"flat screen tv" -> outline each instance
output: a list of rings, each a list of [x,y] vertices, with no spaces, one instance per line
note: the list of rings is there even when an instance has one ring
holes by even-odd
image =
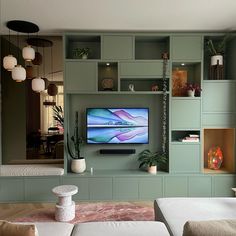
[[[149,108],[87,108],[86,116],[87,124],[87,137],[86,139],[88,144],[148,144],[149,140]]]

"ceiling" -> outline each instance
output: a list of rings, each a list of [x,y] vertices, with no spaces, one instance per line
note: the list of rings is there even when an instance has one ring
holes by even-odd
[[[8,30],[5,26],[6,22],[12,20],[22,20],[34,22],[40,27],[40,34],[59,35],[66,31],[91,30],[104,31],[108,30],[117,31],[219,31],[236,30],[236,0],[194,0],[102,0],[41,0],[37,1],[33,0],[1,0],[1,30],[1,34],[7,34]]]

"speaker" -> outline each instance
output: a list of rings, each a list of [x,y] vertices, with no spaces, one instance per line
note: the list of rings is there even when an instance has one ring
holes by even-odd
[[[135,154],[136,150],[134,149],[100,149],[100,154]]]

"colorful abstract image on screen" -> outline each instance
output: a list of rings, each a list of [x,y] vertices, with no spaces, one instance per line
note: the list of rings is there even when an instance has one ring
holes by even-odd
[[[113,144],[125,143],[140,144],[147,144],[149,139],[148,136],[148,118],[149,112],[148,108],[87,108],[87,143],[100,144],[110,143]]]

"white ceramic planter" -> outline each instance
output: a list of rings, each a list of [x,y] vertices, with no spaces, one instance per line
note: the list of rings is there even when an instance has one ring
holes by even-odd
[[[72,172],[77,173],[83,173],[86,169],[86,163],[84,158],[82,159],[72,159],[71,164],[71,168]]]
[[[195,90],[189,90],[187,91],[188,97],[194,97],[195,93]]]
[[[221,55],[215,55],[211,57],[211,65],[217,65],[217,60],[219,65],[223,65],[223,56]]]
[[[82,54],[82,59],[87,59],[88,56],[85,54],[83,56]]]
[[[148,172],[151,174],[156,174],[157,172],[157,166],[149,166],[148,168]]]

